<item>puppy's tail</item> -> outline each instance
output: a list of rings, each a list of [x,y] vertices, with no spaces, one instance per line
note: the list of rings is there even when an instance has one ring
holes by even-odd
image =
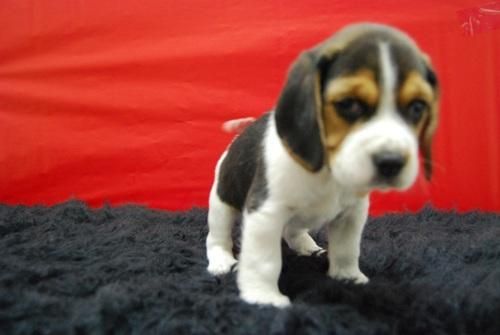
[[[247,117],[245,118],[236,119],[225,121],[222,125],[222,130],[228,133],[240,133],[248,126],[255,121],[255,118],[251,117]]]

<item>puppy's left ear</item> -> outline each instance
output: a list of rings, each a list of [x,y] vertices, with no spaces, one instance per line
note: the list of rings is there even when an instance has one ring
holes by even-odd
[[[319,56],[317,51],[307,51],[302,53],[289,70],[287,81],[276,106],[275,115],[276,125],[278,133],[291,155],[309,171],[316,172],[322,168],[325,155],[321,132],[320,118],[322,105],[321,90],[321,73],[325,63],[325,58]]]
[[[425,121],[424,126],[420,135],[420,147],[422,151],[423,163],[425,176],[427,180],[431,179],[433,170],[432,149],[432,144],[435,132],[438,124],[439,108],[439,89],[438,80],[435,72],[432,68],[428,59],[425,60],[426,71],[425,76],[426,81],[430,84],[434,91],[434,101],[431,106],[427,119]]]

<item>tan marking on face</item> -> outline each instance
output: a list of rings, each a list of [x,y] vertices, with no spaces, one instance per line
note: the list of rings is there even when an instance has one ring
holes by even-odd
[[[361,100],[372,106],[376,104],[379,98],[379,89],[375,79],[375,75],[371,70],[363,69],[352,75],[344,76],[333,80],[327,85],[326,94],[326,101],[331,102],[337,101],[347,97],[359,98]]]
[[[343,119],[337,112],[334,106],[334,102],[339,101],[345,98],[355,98],[360,100],[371,106],[375,106],[379,98],[379,89],[375,80],[375,76],[371,70],[363,69],[354,74],[337,78],[328,83],[325,92],[325,104],[322,111],[322,117],[324,132],[324,136],[325,146],[328,154],[331,158],[335,154],[345,137],[353,130],[360,126],[360,122],[356,122],[352,124]]]
[[[435,92],[431,85],[416,71],[413,71],[408,74],[399,91],[398,98],[398,102],[400,106],[405,106],[412,101],[417,99],[425,101],[430,106],[430,110],[422,118],[414,128],[417,134],[421,133],[426,121],[430,116],[428,113],[434,113],[437,101]]]
[[[416,71],[411,71],[407,76],[405,80],[401,86],[399,93],[399,104],[404,105],[415,99],[421,99],[425,101],[430,105],[435,100],[435,96],[434,91],[430,84]]]

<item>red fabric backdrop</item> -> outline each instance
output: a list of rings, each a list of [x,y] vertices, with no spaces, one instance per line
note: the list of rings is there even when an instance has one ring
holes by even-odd
[[[499,144],[500,70],[500,32],[498,22],[498,2],[463,0],[434,1],[366,0],[353,1],[217,0],[166,1],[162,0],[80,1],[2,0],[0,11],[0,202],[12,204],[56,203],[72,198],[81,198],[96,207],[106,202],[114,204],[134,202],[160,208],[179,209],[206,205],[215,162],[232,136],[220,131],[221,122],[231,118],[258,115],[272,107],[283,84],[286,70],[299,51],[315,44],[346,24],[356,21],[374,21],[388,23],[406,30],[431,55],[442,84],[441,122],[435,145],[435,176],[432,185],[421,179],[405,194],[377,194],[372,197],[372,214],[392,210],[416,210],[429,201],[441,208],[500,210],[500,148]]]

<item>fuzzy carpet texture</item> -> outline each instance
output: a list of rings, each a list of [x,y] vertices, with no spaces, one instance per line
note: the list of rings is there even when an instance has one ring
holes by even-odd
[[[204,242],[207,231],[205,209],[195,209],[185,212],[162,212],[136,206],[106,207],[95,210],[78,201],[73,201],[52,207],[0,206],[0,334],[359,334],[500,334],[500,216],[494,214],[441,212],[428,208],[414,215],[391,215],[370,219],[365,230],[362,247],[361,267],[372,280],[366,287],[332,280],[326,277],[327,261],[325,257],[298,257],[284,247],[284,266],[280,280],[280,289],[293,299],[293,307],[281,310],[247,305],[238,299],[234,273],[217,279],[207,274]],[[318,232],[316,237],[321,245],[325,245],[324,233]]]

